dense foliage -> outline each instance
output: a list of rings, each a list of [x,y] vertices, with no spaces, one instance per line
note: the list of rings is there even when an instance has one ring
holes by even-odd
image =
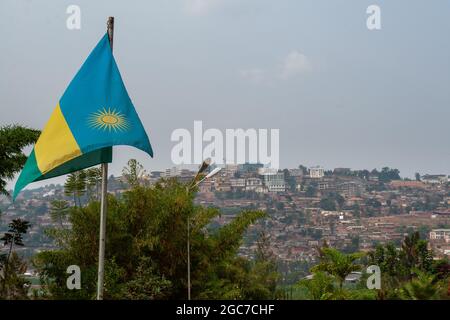
[[[272,258],[264,255],[266,249],[263,245],[257,251],[257,258],[253,260],[238,256],[238,250],[242,242],[243,235],[249,226],[265,214],[259,211],[245,211],[240,213],[228,224],[213,231],[207,228],[212,219],[220,214],[220,210],[193,205],[194,193],[186,191],[186,186],[174,180],[162,180],[156,185],[149,187],[136,184],[120,198],[109,195],[108,202],[106,253],[105,298],[112,299],[185,299],[187,294],[187,250],[186,246],[187,232],[187,219],[191,220],[191,267],[192,297],[208,299],[269,299],[275,297],[277,274]],[[71,225],[70,229],[63,228],[64,223],[59,223],[60,227],[49,230],[48,234],[61,246],[61,250],[41,252],[33,261],[40,272],[42,282],[46,285],[48,297],[56,299],[91,299],[95,297],[97,272],[99,216],[99,202],[92,201],[86,205],[70,208],[69,213],[65,214],[65,206],[54,202],[54,217],[56,221],[67,218]],[[65,285],[67,277],[66,268],[74,264],[81,268],[82,286],[81,290],[68,290]],[[62,208],[63,214],[58,214],[58,208]]]
[[[0,194],[9,195],[6,189],[7,180],[13,179],[15,174],[21,170],[26,161],[27,157],[23,154],[22,149],[27,146],[34,143],[39,138],[40,131],[16,125],[11,126],[6,126],[0,127]]]
[[[8,231],[4,234],[0,240],[7,249],[6,253],[0,253],[0,299],[22,299],[27,298],[28,291],[27,287],[29,284],[23,275],[25,273],[27,265],[17,253],[13,251],[15,246],[23,246],[23,235],[26,233],[30,226],[30,222],[20,219],[14,219],[9,225]]]
[[[302,290],[299,298],[304,299],[324,300],[335,299],[381,299],[430,300],[450,298],[450,265],[447,260],[433,260],[432,252],[427,248],[427,241],[421,239],[417,231],[405,237],[399,250],[391,243],[380,245],[366,255],[361,253],[354,253],[346,254],[325,245],[318,249],[320,262],[311,269],[312,277],[300,280],[296,286]],[[369,275],[364,272],[365,268],[370,265],[380,266],[381,276],[381,288],[369,290],[366,285],[367,279]],[[361,278],[355,285],[345,285],[345,280],[352,272],[362,271]]]

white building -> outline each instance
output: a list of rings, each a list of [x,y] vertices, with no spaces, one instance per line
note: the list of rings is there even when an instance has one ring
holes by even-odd
[[[430,240],[442,240],[446,242],[446,243],[450,243],[450,229],[434,229],[430,232],[429,237],[430,235]]]
[[[284,173],[282,172],[277,172],[279,173],[271,174],[264,174],[264,183],[267,188],[269,192],[285,192],[286,188],[286,186],[284,178]]]
[[[421,179],[424,183],[435,184],[443,184],[448,182],[449,180],[447,176],[447,175],[440,174],[438,175],[427,175],[429,174],[422,176]]]
[[[273,174],[277,174],[278,170],[274,168],[262,167],[264,168],[258,168],[258,174],[260,175]]]
[[[263,186],[262,180],[258,178],[249,178],[246,180],[246,184],[245,189],[247,191],[256,191],[258,188]]]
[[[309,174],[311,178],[322,178],[324,175],[324,168],[320,167],[321,166],[317,166],[315,167],[311,167],[309,170]]]

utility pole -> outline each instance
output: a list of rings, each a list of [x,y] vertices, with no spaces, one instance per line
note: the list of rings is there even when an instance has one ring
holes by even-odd
[[[191,191],[202,182],[207,179],[217,174],[220,170],[220,168],[215,169],[203,178],[201,178],[201,174],[209,167],[211,163],[211,159],[209,158],[204,160],[199,169],[196,175],[189,185],[186,186],[186,195],[188,196]],[[190,220],[191,218],[190,213],[187,216],[187,278],[188,286],[187,290],[188,296],[188,300],[191,300],[191,273],[190,250]]]

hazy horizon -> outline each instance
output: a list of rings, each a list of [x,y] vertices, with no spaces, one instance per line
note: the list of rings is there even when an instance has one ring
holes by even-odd
[[[65,89],[89,53],[104,34],[107,16],[115,16],[114,54],[129,94],[147,131],[155,153],[153,160],[142,152],[128,147],[114,147],[114,159],[110,169],[110,174],[119,175],[128,158],[136,158],[148,171],[161,170],[174,166],[169,156],[175,143],[170,140],[172,130],[186,128],[192,132],[194,120],[202,120],[205,128],[280,129],[280,168],[320,165],[327,169],[342,167],[370,170],[386,166],[399,169],[402,177],[413,178],[415,172],[434,174],[450,174],[450,151],[448,146],[450,109],[450,44],[445,40],[450,30],[450,3],[442,0],[433,2],[399,0],[394,2],[357,0],[342,2],[319,1],[217,0],[136,1],[131,3],[116,1],[61,1],[5,0],[0,3],[0,37],[2,41],[0,56],[0,125],[17,123],[41,130]],[[366,28],[366,7],[377,3],[381,8],[382,30],[370,31]],[[71,3],[81,7],[81,30],[66,29],[66,9]],[[32,184],[31,188],[64,180],[60,177]]]

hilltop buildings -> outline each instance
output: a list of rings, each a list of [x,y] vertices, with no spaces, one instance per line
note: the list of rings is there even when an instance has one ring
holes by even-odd
[[[309,174],[311,178],[322,178],[324,175],[324,168],[320,167],[321,166],[317,166],[315,167],[311,167],[309,170]]]
[[[430,246],[437,257],[450,256],[450,185],[442,175],[424,176],[423,181],[401,180],[384,181],[375,172],[353,171],[346,168],[338,168],[332,171],[326,171],[321,167],[275,170],[266,168],[258,164],[245,164],[241,165],[226,165],[217,175],[201,183],[195,201],[200,205],[219,207],[223,213],[215,223],[222,225],[232,220],[241,209],[264,210],[268,216],[251,227],[247,242],[240,249],[242,255],[249,255],[254,250],[256,236],[263,231],[269,235],[272,249],[279,259],[287,263],[314,263],[317,258],[317,247],[325,241],[331,246],[348,251],[365,251],[373,249],[377,244],[391,242],[398,246],[406,234],[413,231],[419,231],[423,237],[428,238]],[[52,224],[48,213],[50,200],[65,197],[61,185],[33,190],[26,190],[9,209],[4,211],[3,217],[9,219],[25,214],[31,220],[33,227],[29,235],[37,244],[35,248],[47,246],[42,230]],[[161,171],[154,171],[142,177],[144,183],[152,184],[162,178],[174,178],[184,183],[189,183],[194,178],[195,172],[184,168],[176,167]],[[111,178],[110,191],[119,195],[127,190],[122,178]]]

